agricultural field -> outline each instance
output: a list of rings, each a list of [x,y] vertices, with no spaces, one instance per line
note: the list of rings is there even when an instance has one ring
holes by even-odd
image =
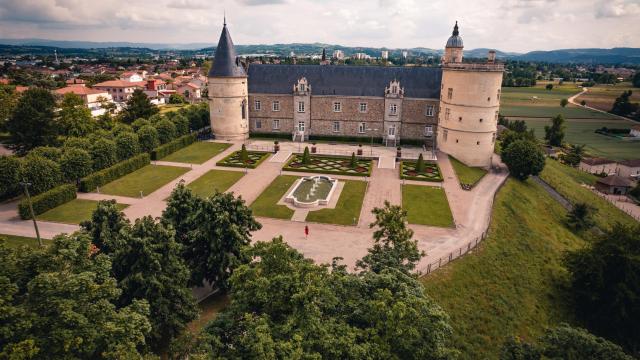
[[[610,111],[616,98],[620,96],[624,91],[631,90],[633,93],[631,97],[631,102],[640,102],[640,88],[635,88],[628,82],[623,82],[613,85],[609,85],[601,84],[588,88],[587,92],[582,94],[576,98],[576,102],[585,101],[587,106],[593,107],[605,111]]]

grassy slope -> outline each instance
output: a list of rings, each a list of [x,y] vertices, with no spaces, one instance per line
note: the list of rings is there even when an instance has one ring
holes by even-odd
[[[463,359],[496,359],[505,337],[512,334],[531,339],[541,334],[545,327],[564,321],[571,321],[571,317],[562,299],[566,298],[559,287],[566,279],[566,273],[559,261],[564,251],[582,246],[585,242],[569,231],[561,224],[566,212],[541,187],[530,180],[524,183],[509,179],[498,195],[494,207],[490,235],[480,246],[478,250],[422,279],[428,294],[432,297],[449,313],[454,331],[454,343],[461,351]]]
[[[217,190],[220,192],[224,192],[227,190],[241,178],[245,175],[244,172],[223,170],[211,170],[188,185],[188,186],[196,195],[204,197],[212,195]]]
[[[166,161],[188,163],[201,164],[222,152],[232,145],[228,143],[200,142],[195,143],[171,154],[160,160]]]
[[[309,212],[306,219],[308,221],[344,225],[353,225],[358,223],[363,201],[366,191],[367,183],[363,181],[351,180],[346,180],[335,209],[325,209]]]
[[[106,194],[133,197],[139,197],[141,190],[145,197],[174,179],[189,171],[189,169],[184,167],[165,166],[155,165],[148,165],[112,182],[100,188],[100,192]]]
[[[467,166],[451,156],[449,156],[450,161],[460,183],[465,184],[473,185],[477,183],[487,172],[487,171],[481,168],[475,167],[471,167]]]
[[[279,200],[284,196],[286,192],[299,177],[287,175],[279,175],[251,205],[251,207],[255,216],[259,216],[283,219],[290,219],[293,215],[294,211],[283,205],[276,205]]]
[[[407,212],[408,222],[412,224],[417,224],[444,227],[452,227],[454,224],[451,212],[445,192],[442,188],[416,185],[402,185],[402,206]]]
[[[598,209],[595,219],[599,228],[606,228],[612,225],[616,220],[627,224],[636,224],[635,220],[612,204],[596,195],[590,190],[581,186],[581,183],[594,184],[596,177],[576,169],[563,165],[556,161],[551,160],[547,160],[545,168],[540,176],[545,181],[551,185],[557,191],[567,198],[573,203],[581,202],[585,202]]]
[[[96,209],[98,201],[79,199],[75,199],[37,216],[38,220],[72,224],[78,224],[83,221],[90,219],[94,210]],[[118,209],[121,210],[129,206],[124,204],[117,204]]]
[[[4,239],[7,247],[12,248],[17,248],[23,245],[30,247],[34,247],[38,246],[37,238],[25,237],[21,236],[9,235],[0,234],[0,239]],[[43,239],[43,243],[46,245],[52,241],[47,239]]]

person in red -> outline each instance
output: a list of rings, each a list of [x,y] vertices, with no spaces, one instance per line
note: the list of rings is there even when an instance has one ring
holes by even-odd
[[[309,231],[309,229],[307,225],[306,224],[304,229],[305,235],[305,239],[308,239]]]

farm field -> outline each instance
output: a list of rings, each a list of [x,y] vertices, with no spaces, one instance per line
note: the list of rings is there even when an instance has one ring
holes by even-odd
[[[577,103],[584,100],[587,106],[590,106],[605,111],[610,111],[616,98],[620,96],[625,91],[632,90],[631,102],[640,102],[640,89],[634,87],[628,82],[623,82],[613,85],[605,85],[603,84],[588,88],[587,92],[576,98]]]

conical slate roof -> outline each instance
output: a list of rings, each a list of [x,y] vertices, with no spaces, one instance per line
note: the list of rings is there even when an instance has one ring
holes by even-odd
[[[208,75],[211,77],[242,77],[247,76],[237,57],[235,49],[225,21],[221,35],[216,48],[214,61]]]
[[[459,31],[457,21],[456,21],[452,35],[448,40],[446,46],[447,47],[462,48],[463,46],[463,41],[461,37],[459,35]]]

